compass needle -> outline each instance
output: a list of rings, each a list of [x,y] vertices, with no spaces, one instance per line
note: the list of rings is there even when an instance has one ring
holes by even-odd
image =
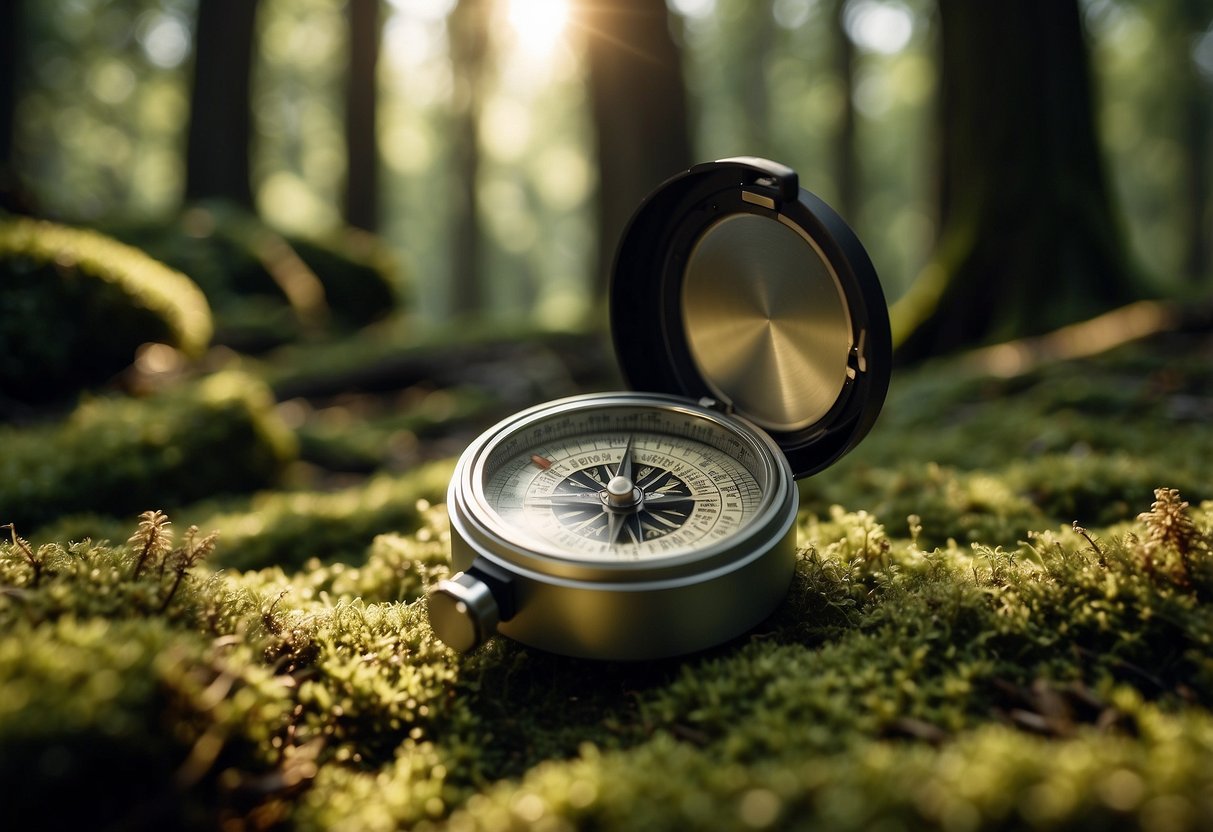
[[[623,524],[623,516],[616,513],[608,513],[608,523],[607,542],[613,545],[617,542],[618,533]]]
[[[630,481],[632,480],[632,457],[635,434],[629,434],[621,459],[615,473],[615,477],[623,477]]]

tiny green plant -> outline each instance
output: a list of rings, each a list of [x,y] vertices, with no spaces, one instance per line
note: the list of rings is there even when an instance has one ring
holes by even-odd
[[[40,580],[43,567],[41,560],[37,557],[28,541],[18,535],[14,525],[10,523],[0,527],[0,529],[6,529],[10,531],[13,544],[22,554],[31,567],[33,574],[31,586],[37,586]]]
[[[1170,570],[1177,583],[1190,586],[1193,573],[1193,557],[1197,552],[1206,548],[1205,540],[1189,514],[1189,502],[1182,500],[1178,489],[1163,487],[1154,490],[1155,499],[1150,510],[1139,515],[1137,519],[1145,524],[1148,537],[1141,550],[1144,563],[1151,567],[1159,557],[1170,551],[1178,555],[1178,563]]]
[[[128,543],[139,547],[139,553],[132,571],[132,579],[138,578],[144,566],[150,560],[159,560],[161,564],[161,574],[163,574],[164,556],[172,545],[172,535],[169,529],[171,522],[163,512],[157,510],[143,512],[140,516],[137,531],[129,538]]]

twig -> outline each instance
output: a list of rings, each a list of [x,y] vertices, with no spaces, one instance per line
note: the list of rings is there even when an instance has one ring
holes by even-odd
[[[1093,550],[1097,553],[1099,566],[1103,569],[1107,569],[1107,560],[1102,550],[1097,543],[1084,527],[1080,526],[1077,521],[1073,521],[1072,526],[1073,530],[1084,538],[1090,545]]]

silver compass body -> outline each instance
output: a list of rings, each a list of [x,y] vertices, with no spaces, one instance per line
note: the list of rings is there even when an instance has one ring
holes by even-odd
[[[454,575],[429,594],[430,620],[438,637],[455,649],[470,650],[497,632],[543,650],[580,657],[638,660],[695,652],[737,636],[765,619],[785,595],[795,563],[796,478],[824,468],[856,444],[874,422],[888,383],[888,322],[879,283],[855,236],[829,208],[798,186],[795,173],[775,163],[748,157],[701,165],[667,182],[644,202],[621,242],[612,283],[612,333],[623,373],[640,392],[590,394],[543,404],[516,414],[487,430],[462,454],[448,493]]]

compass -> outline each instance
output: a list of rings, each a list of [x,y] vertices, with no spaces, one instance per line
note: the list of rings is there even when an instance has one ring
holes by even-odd
[[[468,651],[498,633],[535,647],[564,655],[615,660],[641,660],[694,652],[726,641],[761,623],[785,596],[795,562],[796,479],[821,471],[856,445],[873,425],[885,397],[891,364],[887,309],[875,271],[854,233],[823,201],[799,187],[796,172],[775,162],[745,156],[696,166],[664,183],[641,204],[621,239],[611,279],[611,329],[617,357],[632,391],[590,394],[549,402],[519,412],[488,429],[460,457],[448,491],[454,575],[432,589],[427,599],[433,631],[452,649]]]

